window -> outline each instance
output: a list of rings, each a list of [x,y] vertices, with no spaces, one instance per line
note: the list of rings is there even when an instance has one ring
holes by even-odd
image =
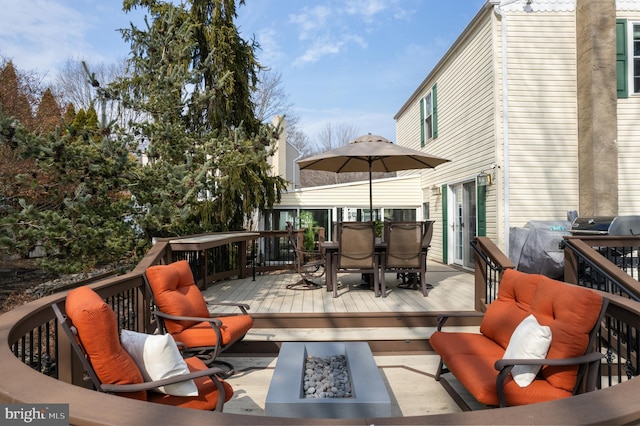
[[[617,92],[618,98],[627,98],[629,93],[636,94],[640,94],[640,23],[629,23],[623,19],[616,20],[616,66]]]
[[[420,101],[421,139],[421,146],[424,146],[427,141],[437,138],[437,88],[435,84],[430,91]]]
[[[633,93],[640,93],[640,24],[634,24],[632,38],[633,36],[633,70],[632,74],[633,82]]]

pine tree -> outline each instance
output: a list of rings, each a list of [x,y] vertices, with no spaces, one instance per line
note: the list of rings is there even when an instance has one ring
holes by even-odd
[[[61,125],[62,114],[61,109],[52,92],[48,87],[43,94],[36,112],[34,127],[35,131],[41,134],[52,131],[57,127]]]
[[[136,135],[149,163],[139,170],[137,185],[132,189],[135,202],[139,207],[138,223],[148,236],[166,236],[213,231],[242,229],[246,218],[257,209],[270,209],[277,200],[286,183],[280,178],[271,176],[267,158],[274,153],[276,129],[260,123],[254,116],[250,96],[258,66],[254,56],[255,46],[241,39],[233,23],[235,16],[235,2],[230,0],[193,0],[181,5],[156,0],[126,0],[123,7],[127,11],[139,7],[148,9],[150,22],[142,30],[133,25],[122,34],[131,47],[131,75],[110,86],[107,96],[120,99],[125,107],[134,109],[148,119],[135,124],[126,132]]]
[[[29,95],[21,86],[18,74],[12,62],[8,61],[0,71],[0,106],[5,116],[13,117],[20,121],[25,126],[29,128],[33,122],[33,117]]]

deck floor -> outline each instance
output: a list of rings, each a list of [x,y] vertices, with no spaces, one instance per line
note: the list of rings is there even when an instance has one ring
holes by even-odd
[[[326,291],[324,276],[317,281],[324,287],[314,290],[287,289],[287,285],[295,283],[301,278],[295,273],[276,273],[257,275],[254,282],[252,277],[236,280],[223,281],[215,284],[203,292],[206,300],[210,302],[220,301],[245,303],[249,305],[252,313],[313,313],[408,312],[451,311],[474,310],[474,277],[472,273],[431,261],[428,261],[427,282],[433,286],[426,298],[420,291],[397,288],[396,274],[386,274],[387,298],[376,297],[372,291],[361,288],[361,274],[338,274],[339,297],[333,298],[332,293]],[[237,312],[237,308],[215,309],[221,314]]]
[[[339,298],[326,291],[324,276],[317,282],[324,287],[314,290],[299,290],[287,289],[287,285],[295,283],[301,278],[295,273],[272,273],[236,280],[221,281],[202,292],[208,302],[243,302],[250,306],[250,314],[308,313],[329,313],[457,311],[474,309],[474,275],[470,272],[429,261],[426,281],[433,286],[426,298],[420,291],[397,288],[396,274],[387,274],[387,298],[376,297],[372,291],[360,287],[361,274],[338,274]],[[452,377],[439,382],[434,379],[439,357],[433,353],[420,355],[374,356],[390,395],[392,403],[392,416],[410,416],[460,412],[464,410],[481,408]],[[263,416],[266,396],[277,360],[277,356],[226,356],[219,357],[235,365],[237,373],[228,379],[235,391],[233,398],[225,406],[225,412]],[[434,331],[433,327],[409,327],[361,328],[321,329],[288,328],[284,329],[252,329],[245,337],[246,341],[264,340],[285,341],[369,341],[379,339],[405,339],[424,338]],[[216,309],[216,313],[237,313],[237,308]],[[456,398],[447,390],[447,385],[455,389]]]

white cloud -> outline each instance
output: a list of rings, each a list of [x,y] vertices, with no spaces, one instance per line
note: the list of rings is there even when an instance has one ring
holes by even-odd
[[[321,58],[327,55],[339,53],[344,46],[343,42],[327,40],[317,40],[311,47],[307,48],[303,54],[295,60],[294,65],[301,65],[301,64],[317,62]]]
[[[311,33],[318,29],[322,29],[326,25],[327,19],[331,14],[331,8],[322,5],[318,5],[310,9],[306,7],[304,8],[301,13],[289,15],[289,21],[294,24],[298,25],[300,31],[299,36],[299,40],[304,40],[312,36]]]
[[[260,45],[261,50],[257,53],[260,58],[260,62],[266,64],[275,64],[280,62],[286,56],[278,42],[279,34],[274,28],[266,28],[259,31],[257,35],[257,39]]]
[[[81,56],[90,51],[89,45],[84,41],[84,34],[91,25],[91,19],[71,8],[56,2],[41,0],[35,0],[28,3],[8,0],[0,0],[0,8],[4,11],[0,15],[0,39],[2,43],[0,50],[4,55],[13,60],[17,68],[30,69],[38,69],[44,72],[54,69],[68,58],[74,56]]]
[[[376,15],[386,10],[392,4],[387,1],[379,0],[351,0],[346,3],[345,10],[346,13],[352,15],[359,15],[365,23],[371,23]]]

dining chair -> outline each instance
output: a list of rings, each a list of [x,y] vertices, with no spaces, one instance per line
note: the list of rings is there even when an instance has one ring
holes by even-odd
[[[325,252],[321,249],[308,249],[304,247],[298,233],[294,229],[292,223],[287,221],[287,233],[289,241],[294,253],[294,267],[296,271],[300,276],[301,280],[295,283],[287,285],[286,288],[300,290],[318,289],[323,286],[315,282],[325,274]]]
[[[332,268],[333,298],[338,297],[337,272],[356,273],[369,273],[373,275],[374,286],[374,290],[379,289],[379,262],[378,257],[375,251],[375,238],[376,236],[374,222],[340,222],[338,225],[338,251],[334,255],[337,259],[329,259],[336,265]],[[377,292],[375,296],[380,296]]]
[[[380,287],[376,292],[386,298],[386,273],[391,272],[402,275],[403,283],[406,278],[406,274],[416,274],[415,280],[419,280],[424,297],[428,295],[428,286],[426,282],[426,260],[428,248],[433,230],[432,221],[428,222],[391,222],[386,225],[385,230],[386,249],[381,257],[381,270]]]

